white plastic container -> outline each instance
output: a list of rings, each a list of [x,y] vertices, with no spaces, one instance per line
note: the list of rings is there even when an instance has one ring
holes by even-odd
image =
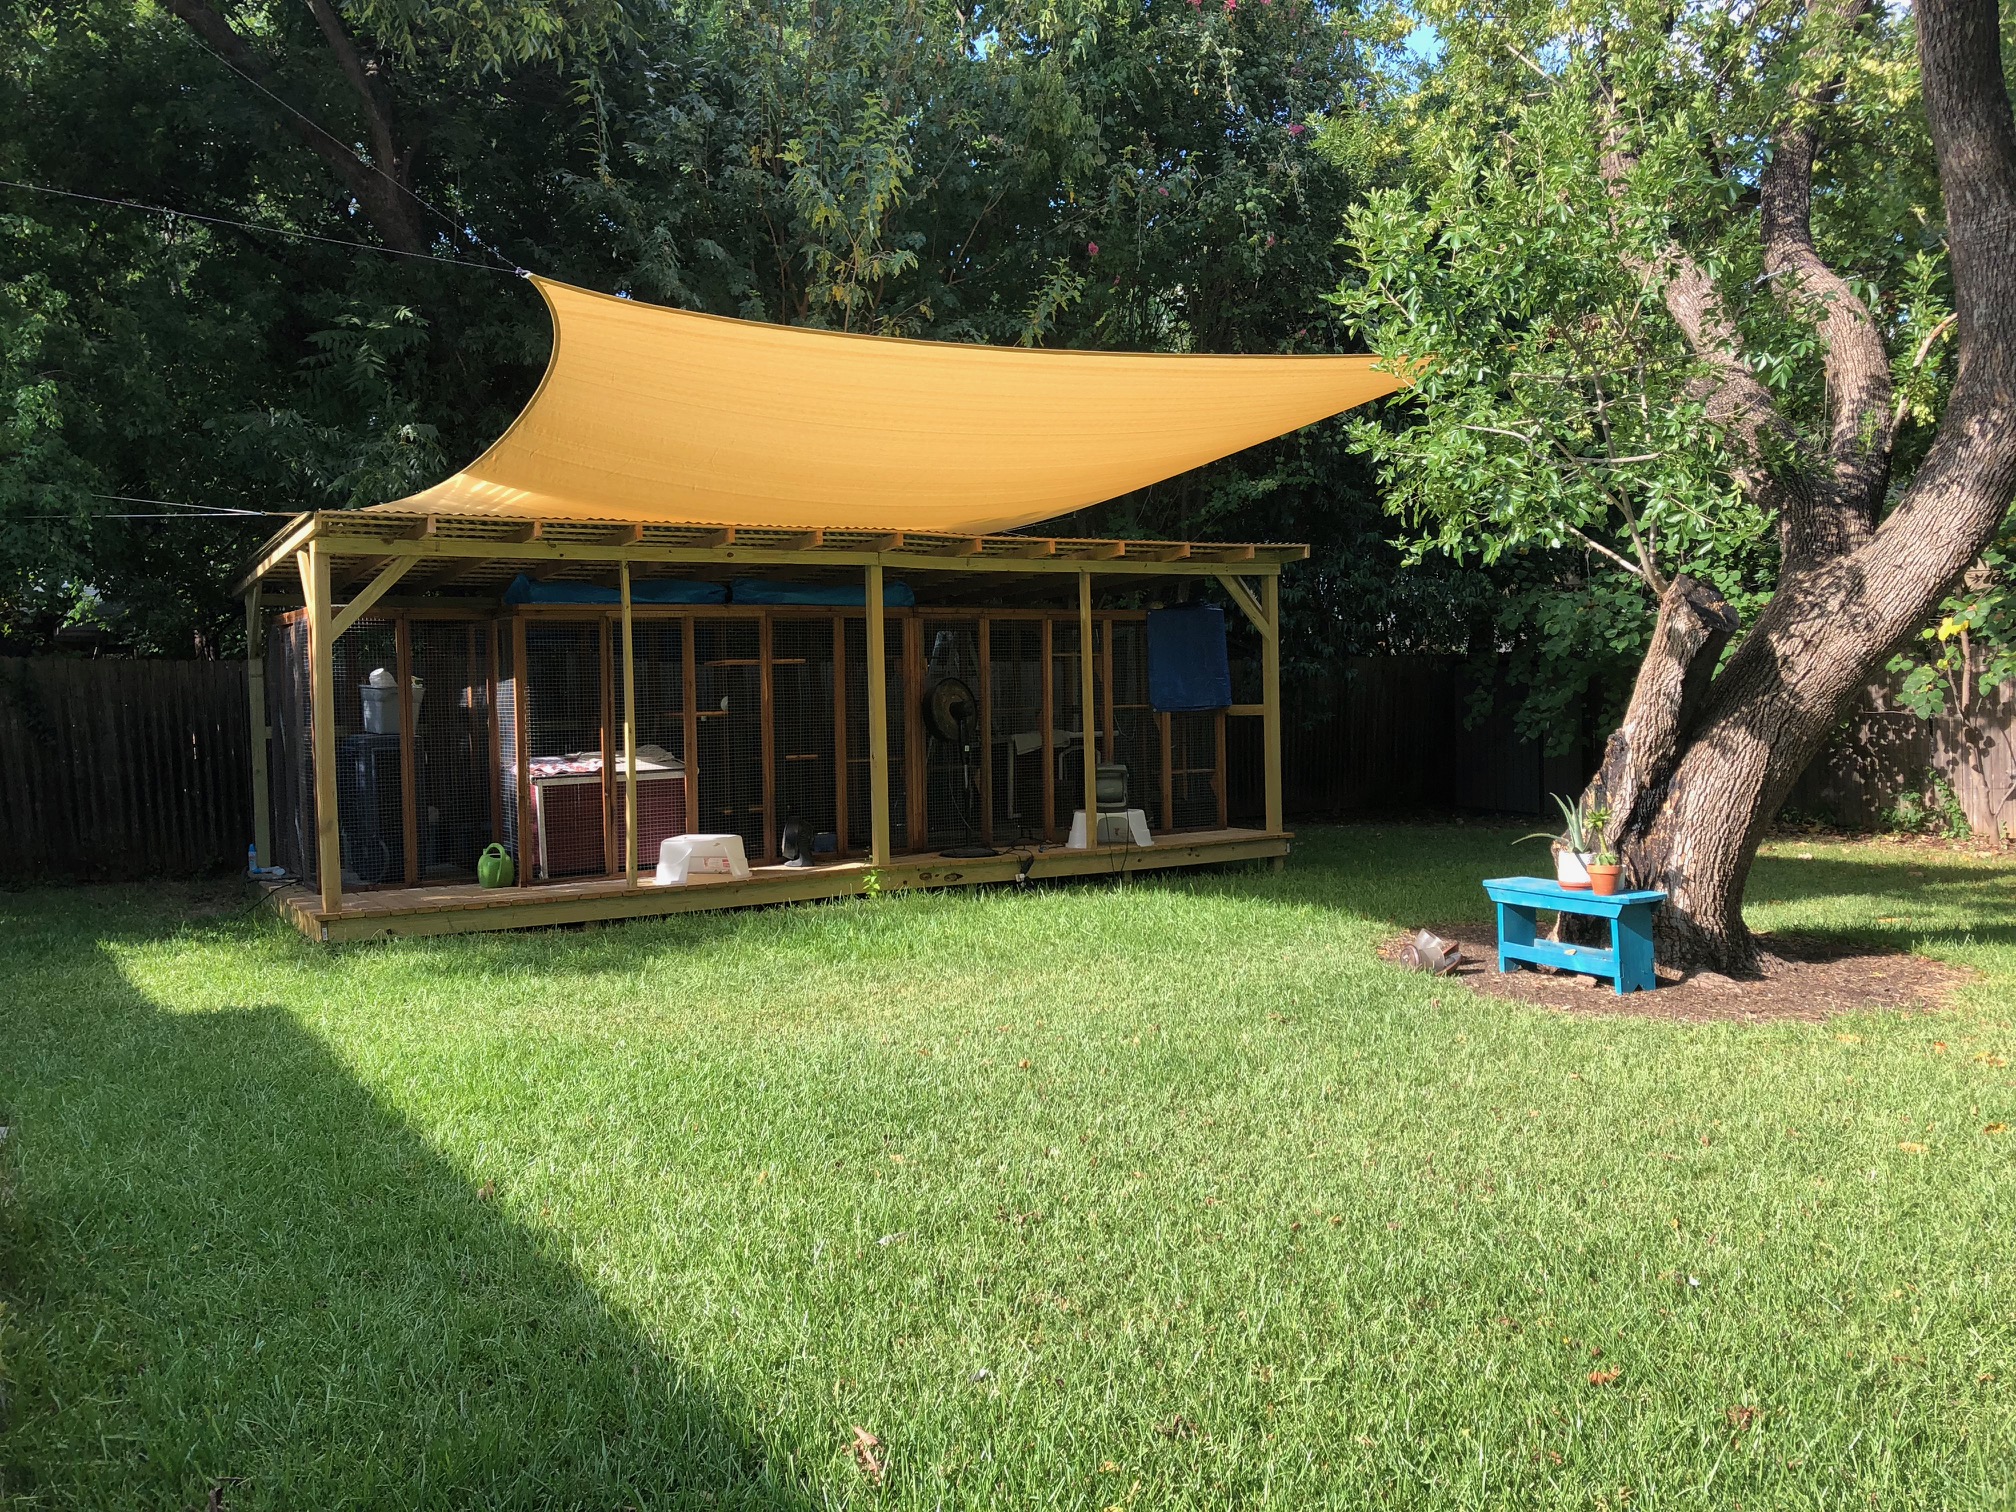
[[[375,735],[396,735],[401,733],[398,692],[394,676],[384,668],[373,670],[368,681],[359,688],[365,733]],[[412,704],[416,726],[419,720],[424,690],[422,679],[412,678]]]

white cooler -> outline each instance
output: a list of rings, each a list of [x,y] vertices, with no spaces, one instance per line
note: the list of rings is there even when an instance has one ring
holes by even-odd
[[[734,834],[685,834],[666,838],[661,843],[655,881],[657,885],[685,885],[691,876],[722,876],[744,881],[751,875],[741,836]]]

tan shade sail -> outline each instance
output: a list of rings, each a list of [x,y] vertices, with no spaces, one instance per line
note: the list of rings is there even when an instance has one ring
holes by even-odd
[[[1163,355],[1020,349],[847,335],[701,315],[624,300],[535,277],[554,319],[553,355],[537,393],[500,440],[475,462],[444,482],[387,509],[797,528],[858,528],[977,534],[1014,528],[1106,500],[1395,391],[1403,380],[1374,369],[1372,357]]]

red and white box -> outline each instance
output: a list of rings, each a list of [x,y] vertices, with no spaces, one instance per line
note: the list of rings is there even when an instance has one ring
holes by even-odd
[[[604,777],[600,753],[578,753],[566,756],[532,758],[529,774],[535,835],[535,876],[543,880],[608,872],[604,843]],[[640,859],[655,858],[664,839],[687,831],[687,805],[683,762],[660,748],[640,745],[637,752],[638,852]],[[614,821],[618,855],[622,853],[625,765],[620,757],[613,763]]]

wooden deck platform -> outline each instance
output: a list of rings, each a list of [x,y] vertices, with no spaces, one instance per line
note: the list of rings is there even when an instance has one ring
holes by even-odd
[[[873,869],[863,860],[807,868],[756,867],[750,879],[697,878],[679,887],[659,887],[646,880],[632,890],[619,877],[489,890],[473,884],[379,890],[345,894],[340,912],[326,913],[316,892],[297,884],[282,889],[277,900],[284,916],[311,939],[327,942],[524,928],[824,899],[861,894]],[[899,856],[878,871],[878,887],[884,892],[1011,882],[1027,866],[1031,879],[1121,874],[1286,856],[1292,835],[1285,831],[1229,829],[1171,834],[1146,849],[1128,846],[1017,848],[991,858],[950,858],[935,853]]]

